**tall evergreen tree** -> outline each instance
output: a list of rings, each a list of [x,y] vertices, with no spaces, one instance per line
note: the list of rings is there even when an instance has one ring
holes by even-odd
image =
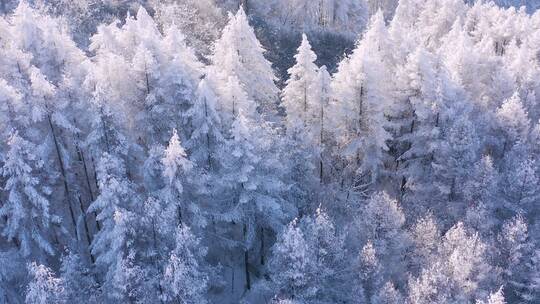
[[[36,153],[36,146],[32,143],[19,136],[18,132],[14,131],[8,141],[9,149],[3,159],[3,165],[0,172],[5,180],[3,188],[7,193],[7,198],[0,209],[0,213],[5,219],[2,233],[8,241],[13,242],[19,249],[22,255],[26,257],[33,255],[42,259],[47,255],[53,255],[55,251],[51,243],[53,234],[60,231],[51,233],[52,224],[60,221],[50,213],[50,203],[48,197],[52,190],[46,185],[42,184],[43,162]]]
[[[271,120],[276,120],[278,99],[278,90],[275,84],[276,76],[275,76],[270,63],[264,56],[264,50],[257,38],[253,29],[249,24],[245,11],[241,7],[235,15],[230,14],[228,23],[223,30],[220,39],[216,41],[214,48],[214,52],[211,58],[212,64],[209,68],[208,74],[212,84],[216,91],[220,92],[220,88],[224,87],[232,76],[236,77],[250,99],[256,102],[257,107],[260,113],[265,117]]]
[[[103,283],[104,293],[109,300],[125,301],[134,298],[136,289],[135,282],[127,283],[128,278],[137,270],[131,266],[134,252],[135,222],[137,197],[134,192],[133,185],[126,177],[126,170],[124,164],[119,158],[105,153],[100,160],[97,170],[99,186],[101,193],[92,204],[89,209],[90,212],[97,212],[97,219],[102,225],[101,230],[96,234],[92,244],[92,252],[96,257],[96,264],[103,271],[104,277]]]
[[[25,299],[25,303],[30,304],[60,303],[66,303],[66,300],[64,296],[64,283],[62,279],[56,278],[50,269],[45,266],[32,263],[28,267],[33,278],[29,284]]]
[[[205,267],[203,258],[206,254],[206,248],[202,247],[198,238],[196,238],[188,227],[182,225],[177,229],[176,236],[176,246],[172,251],[165,269],[163,279],[163,284],[165,291],[163,299],[167,302],[176,303],[176,302],[187,303],[207,303],[206,296],[208,280],[207,274],[203,272]]]
[[[386,151],[388,151],[387,141],[392,138],[388,130],[389,122],[385,115],[389,108],[388,92],[390,83],[381,81],[389,71],[384,52],[389,50],[389,39],[382,12],[378,12],[371,19],[363,38],[353,52],[351,57],[341,63],[338,71],[334,78],[333,88],[334,98],[334,125],[338,130],[339,141],[342,146],[342,154],[347,158],[349,175],[353,183],[357,185],[374,183],[383,174]]]
[[[316,84],[318,68],[315,63],[317,56],[313,51],[306,35],[307,34],[303,34],[301,43],[295,56],[296,64],[288,70],[289,78],[284,89],[282,94],[283,104],[287,113],[287,117],[286,121],[288,131],[292,134],[301,130],[305,130],[307,135],[311,136],[310,132],[306,130],[310,126],[311,118],[313,114],[319,112],[316,102],[313,89]],[[301,134],[296,136],[302,137]]]

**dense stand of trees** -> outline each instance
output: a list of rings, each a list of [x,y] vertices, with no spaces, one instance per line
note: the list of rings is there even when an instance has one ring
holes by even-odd
[[[81,1],[7,2],[0,20],[0,298],[1,303],[401,303],[538,303],[540,299],[540,101],[540,14],[483,3],[467,4],[459,0],[401,0],[394,10],[391,3],[364,4],[358,1],[161,1],[108,1]],[[288,79],[278,79],[250,19],[250,14],[264,16],[274,30],[297,27],[307,32],[299,39]],[[342,58],[336,71],[318,65],[317,50],[309,43],[314,31],[361,32],[353,51]]]

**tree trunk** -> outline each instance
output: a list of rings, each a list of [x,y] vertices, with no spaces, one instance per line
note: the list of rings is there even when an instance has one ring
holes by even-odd
[[[212,168],[211,159],[210,141],[210,137],[208,131],[206,134],[207,148],[208,158],[207,156],[208,168],[210,169]],[[207,120],[208,122],[208,111],[206,99],[205,100],[204,106],[205,110],[205,117]],[[234,107],[233,109],[233,116],[234,114]]]
[[[402,199],[404,195],[406,190],[406,177],[403,176],[402,179],[400,187],[400,196]]]
[[[361,86],[359,94],[359,101],[358,118],[358,125],[359,129],[361,128],[362,120],[363,108],[363,104],[364,88],[365,87]]]
[[[232,107],[233,121],[234,121],[236,117],[235,106],[235,100],[233,97],[232,103]]]
[[[79,161],[82,162],[85,176],[86,184],[89,192],[91,203],[95,200],[94,194],[91,186],[90,177],[88,170],[88,169],[84,155],[84,153],[78,144],[76,147],[78,153]],[[95,218],[95,222],[97,230],[100,231],[101,227],[98,220],[97,219],[97,213],[93,211],[93,214]],[[80,212],[83,212],[82,208]]]
[[[265,264],[265,256],[264,252],[265,248],[264,237],[264,228],[261,228],[261,239],[260,256],[260,264],[263,265]]]
[[[249,248],[247,248],[247,243],[244,249],[244,263],[245,277],[246,289],[249,290],[251,289],[251,280],[248,265],[249,267]],[[247,234],[247,226],[248,225],[244,224],[243,229],[244,238],[246,238]]]
[[[109,154],[110,152],[110,143],[107,132],[107,127],[104,118],[104,113],[102,108],[100,106],[100,118],[102,126],[106,149]]]
[[[52,134],[55,147],[58,160],[64,188],[66,197],[66,201],[68,205],[72,222],[74,229],[76,239],[78,240],[77,226],[76,223],[75,216],[71,202],[70,197],[69,199],[70,193],[69,188],[65,171],[65,169],[58,142],[54,129],[54,127],[52,123],[50,113],[47,116],[50,129]]]
[[[454,178],[452,178],[451,185],[450,189],[449,200],[452,201],[455,199],[455,187],[456,179]]]
[[[91,251],[92,237],[91,237],[87,221],[86,214],[85,210],[84,209],[82,201],[80,196],[78,196],[78,198],[81,214],[83,218],[85,231],[88,245],[90,257],[93,265],[95,263],[95,259]]]
[[[321,117],[320,136],[320,182],[322,185],[323,181],[323,153],[324,143],[323,139],[324,125],[324,102],[321,106],[321,114],[320,112]]]
[[[521,186],[520,188],[520,192],[519,192],[517,204],[520,204],[523,198],[523,194],[525,190],[525,188],[528,178],[528,171],[525,176]]]
[[[177,208],[177,214],[178,222],[179,226],[182,226],[182,210],[180,205],[178,205]],[[180,200],[179,196],[178,199],[179,200]]]
[[[307,110],[308,106],[307,101],[307,90],[308,84],[306,83],[304,83],[304,110],[303,125],[305,129],[307,126],[307,115],[308,117]]]
[[[235,271],[234,267],[231,267],[231,294],[234,294],[234,289],[235,275]]]
[[[156,253],[160,252],[158,249],[157,243],[157,239],[155,225],[155,223],[152,219],[152,226],[153,242],[153,246]],[[158,289],[160,296],[160,302],[163,303],[163,290],[162,285],[160,280],[158,280]],[[158,270],[160,277],[161,275],[161,270],[159,267],[158,262],[156,257],[154,256],[153,260],[154,264],[154,267]]]
[[[146,61],[145,62],[145,72],[146,88],[146,92],[148,96],[150,93],[150,87],[149,74],[148,76]]]
[[[249,259],[248,248],[244,249],[244,264],[246,280],[246,289],[249,290],[251,289],[251,282],[250,275],[248,267],[249,263]]]

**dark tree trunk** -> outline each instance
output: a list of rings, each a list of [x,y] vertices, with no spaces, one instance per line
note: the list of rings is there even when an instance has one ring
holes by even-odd
[[[91,186],[90,177],[87,166],[85,157],[83,152],[79,145],[76,146],[77,149],[79,160],[82,163],[85,177],[86,185],[88,189],[91,203],[95,200],[95,197]],[[95,218],[95,224],[98,231],[100,231],[101,227],[98,220],[97,219],[97,213],[93,211],[93,214]],[[81,208],[81,212],[86,212],[82,210]],[[97,186],[97,182],[96,180],[96,184]]]
[[[72,222],[74,229],[76,239],[78,240],[77,226],[74,212],[70,198],[70,193],[66,174],[62,156],[61,154],[59,145],[57,137],[55,133],[54,127],[52,123],[50,114],[47,116],[50,129],[52,134],[56,152],[59,165],[60,171],[62,178],[66,197],[65,198],[68,205]]]
[[[245,277],[246,289],[249,290],[251,289],[251,280],[249,270],[249,249],[247,246],[247,242],[246,242],[244,250],[244,263]],[[244,224],[243,229],[244,238],[246,238],[247,234],[247,226],[248,225]]]
[[[325,104],[321,105],[321,109],[320,113],[321,117],[320,139],[320,173],[319,171],[320,178],[320,182],[322,185],[323,181],[323,156],[324,140],[323,135],[324,137],[324,105]]]
[[[87,221],[86,213],[80,196],[78,196],[78,198],[81,214],[83,218],[84,225],[89,251],[90,256],[92,264],[96,263],[95,262],[95,259],[91,251],[92,238],[90,232]]]
[[[250,273],[248,268],[249,262],[249,252],[247,248],[245,249],[244,250],[244,262],[246,281],[246,289],[249,290],[251,289],[251,282]]]
[[[265,264],[265,256],[264,249],[265,251],[265,246],[264,239],[265,241],[264,234],[264,228],[261,228],[261,239],[260,256],[260,264],[263,265]]]

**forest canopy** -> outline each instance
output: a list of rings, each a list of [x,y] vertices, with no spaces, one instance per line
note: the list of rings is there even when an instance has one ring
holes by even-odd
[[[446,0],[269,0],[152,0],[144,1],[104,0],[1,1],[0,7],[0,303],[255,303],[488,304],[540,303],[540,15],[534,2],[523,3]]]

